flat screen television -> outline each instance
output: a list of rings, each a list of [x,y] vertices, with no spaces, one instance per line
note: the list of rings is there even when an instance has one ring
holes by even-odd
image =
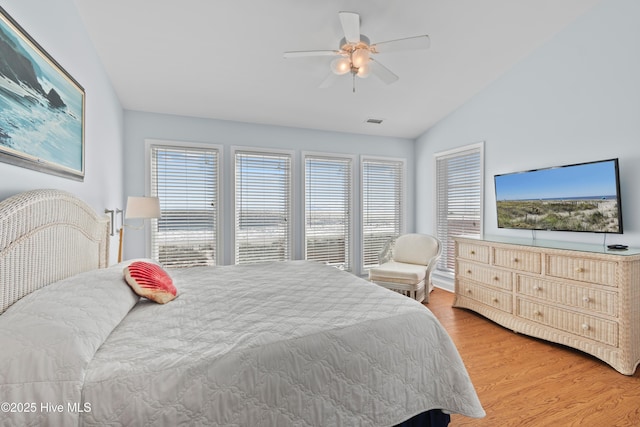
[[[514,229],[570,231],[622,234],[623,228],[618,159],[612,159],[497,175],[494,176],[497,210],[498,228]]]

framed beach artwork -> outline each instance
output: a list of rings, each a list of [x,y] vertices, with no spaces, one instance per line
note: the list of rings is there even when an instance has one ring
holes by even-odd
[[[81,85],[76,81],[0,7],[0,161],[60,176],[82,181],[85,173],[84,128],[85,92]]]

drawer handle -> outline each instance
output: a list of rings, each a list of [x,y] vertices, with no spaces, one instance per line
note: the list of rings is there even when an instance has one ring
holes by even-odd
[[[470,289],[466,289],[466,292],[469,294],[473,293],[472,292],[472,290]]]
[[[519,259],[515,257],[511,260],[515,263],[518,263],[519,261]]]
[[[471,250],[470,253],[471,255],[475,255],[477,253],[473,250]]]
[[[541,287],[536,285],[536,286],[533,287],[533,290],[536,291],[541,291],[542,289]]]
[[[586,296],[583,296],[583,300],[586,304],[587,303],[591,301],[590,297]]]
[[[538,310],[534,310],[533,313],[536,316],[541,316],[542,313]]]
[[[500,280],[498,276],[494,276],[493,279],[495,281],[499,281]]]
[[[466,272],[469,274],[472,274],[472,270],[470,269],[469,268]]]
[[[585,323],[586,324],[582,324],[581,326],[584,331],[588,331],[590,328],[590,326],[589,325]]]
[[[492,297],[492,301],[495,303],[498,303],[499,302],[498,298],[494,297],[493,299]]]
[[[578,273],[582,273],[585,272],[585,269],[582,267],[578,267],[574,270]]]

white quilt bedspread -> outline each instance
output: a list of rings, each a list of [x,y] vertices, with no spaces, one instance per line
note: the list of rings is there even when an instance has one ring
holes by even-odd
[[[11,399],[40,402],[44,397],[54,403],[79,402],[80,410],[49,414],[41,411],[15,420],[52,425],[99,425],[308,426],[391,426],[423,411],[437,408],[478,418],[485,415],[454,344],[431,312],[419,303],[331,267],[303,261],[277,263],[170,270],[180,296],[164,306],[142,300],[133,307],[131,293],[121,277],[122,265],[107,269],[101,274],[113,276],[113,292],[105,304],[65,297],[67,310],[55,303],[61,312],[43,317],[45,325],[58,316],[76,334],[91,337],[71,355],[69,347],[47,344],[45,350],[63,354],[26,361],[15,359],[16,353],[0,348],[0,392],[11,391]],[[0,317],[0,339],[21,340],[11,313],[23,313],[17,303]],[[95,287],[95,283],[80,275],[83,287]],[[36,341],[49,333],[38,332]],[[10,370],[3,361],[12,360]]]

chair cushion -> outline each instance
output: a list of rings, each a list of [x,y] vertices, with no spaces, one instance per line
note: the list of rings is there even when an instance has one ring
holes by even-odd
[[[424,265],[428,265],[429,261],[438,253],[438,241],[431,236],[420,234],[406,234],[397,238],[394,246],[392,259],[397,262]]]
[[[426,267],[422,265],[403,263],[393,261],[389,261],[377,267],[371,268],[369,271],[369,280],[374,281],[385,281],[398,283],[415,284],[420,282],[425,279],[426,273]]]

